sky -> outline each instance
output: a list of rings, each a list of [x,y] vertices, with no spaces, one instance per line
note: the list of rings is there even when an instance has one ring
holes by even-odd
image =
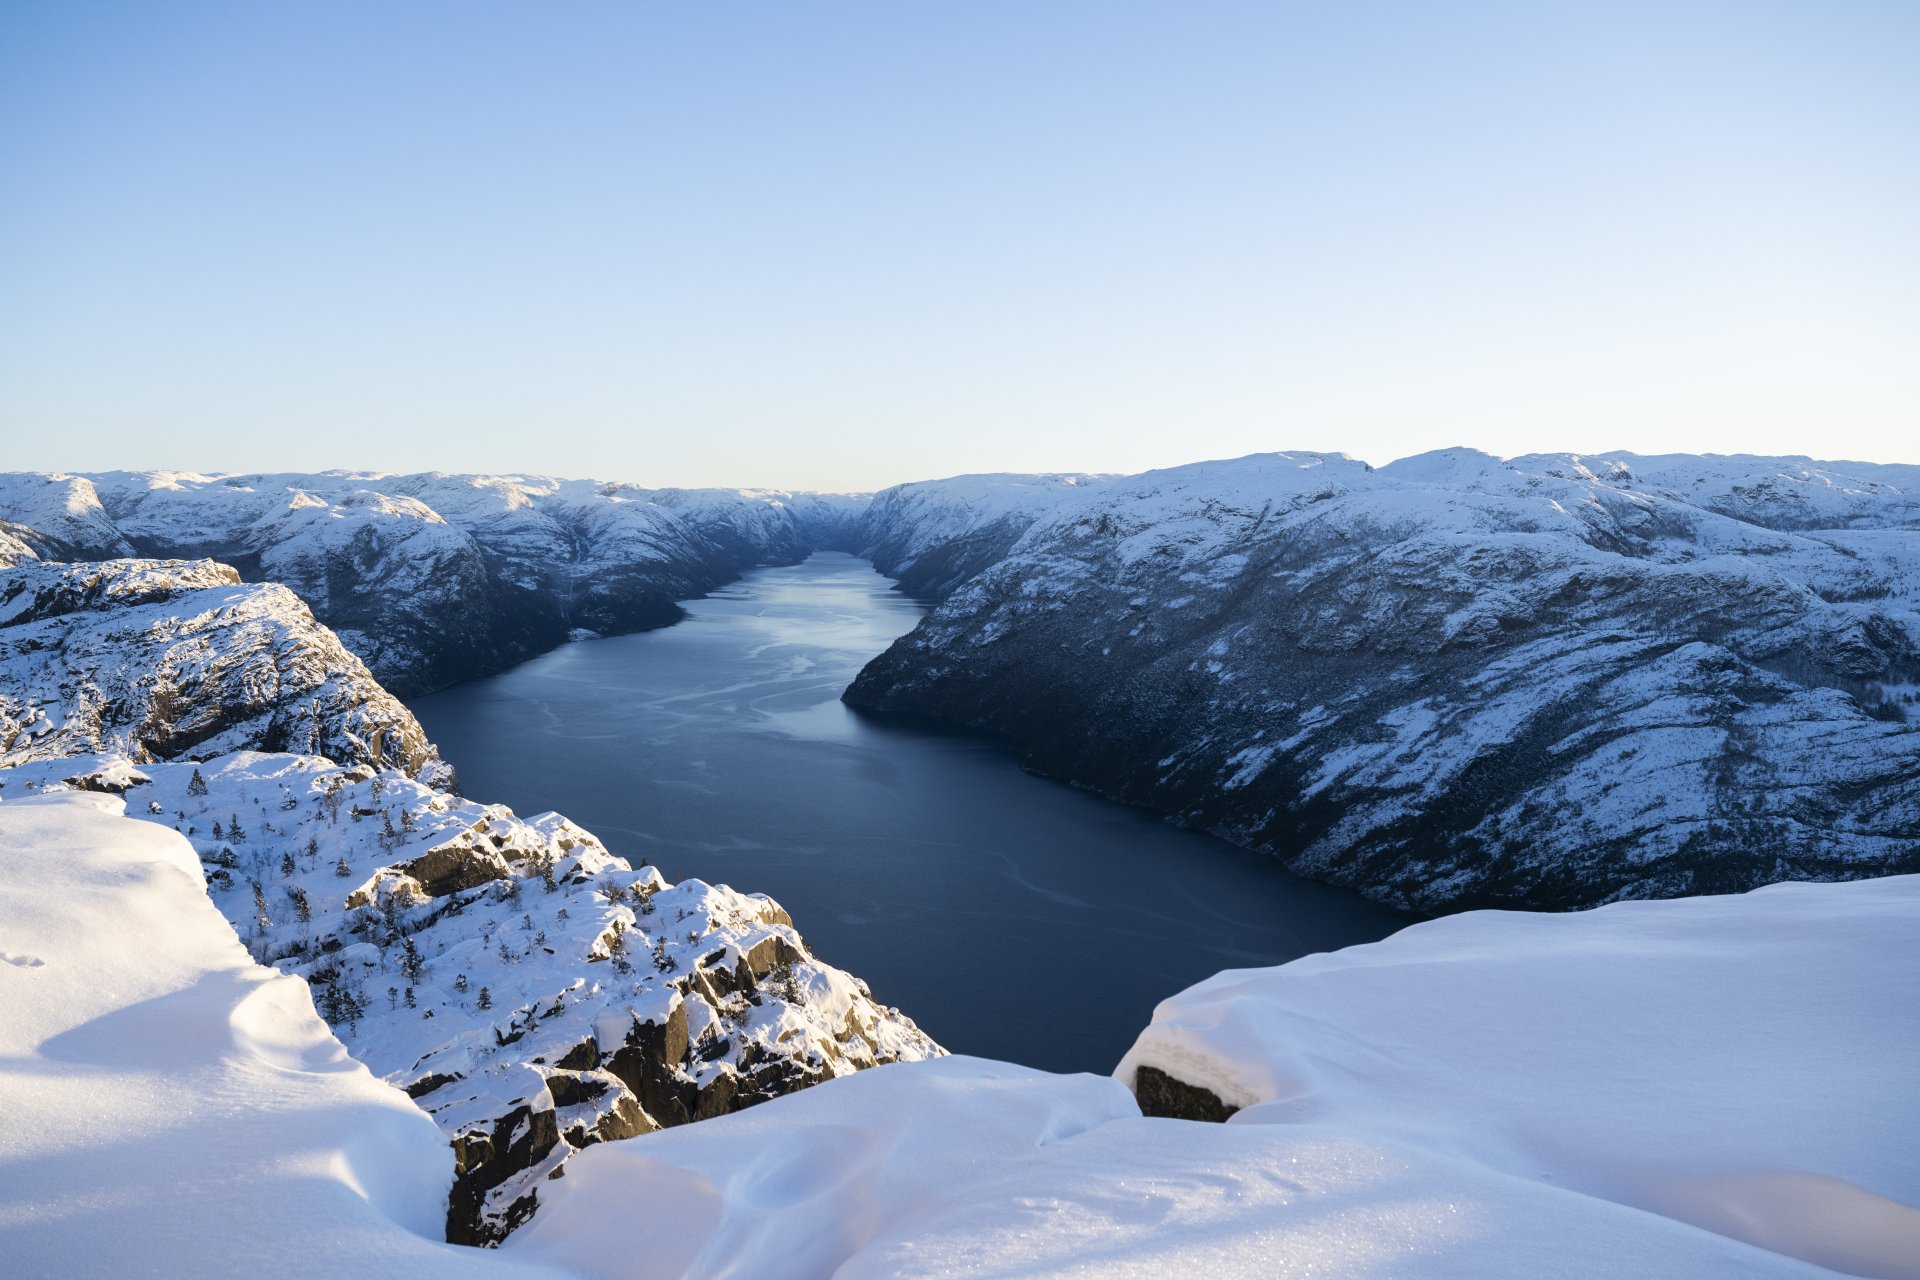
[[[1864,0],[1326,4],[1007,0],[960,3],[253,3],[0,0],[0,469],[423,470],[530,472],[672,484],[854,489],[977,470],[1128,471],[1274,449],[1331,449],[1379,463],[1428,449],[1759,452],[1920,463],[1920,3]]]

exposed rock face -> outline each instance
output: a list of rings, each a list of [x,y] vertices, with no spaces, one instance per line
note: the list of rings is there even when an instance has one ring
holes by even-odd
[[[1212,1090],[1180,1080],[1153,1065],[1142,1065],[1135,1069],[1132,1088],[1143,1115],[1212,1123],[1223,1123],[1241,1109],[1224,1103]]]
[[[755,565],[796,562],[816,547],[846,545],[865,496],[800,494],[766,490],[648,490],[629,485],[519,477],[347,473],[216,476],[171,471],[82,475],[0,474],[0,564],[32,559],[91,560],[137,554],[214,558],[235,566],[246,580],[279,582],[293,589],[395,693],[410,695],[497,670],[563,643],[576,631],[612,634],[663,625],[681,616],[674,601],[703,593]]]
[[[202,854],[211,896],[258,959],[311,981],[317,1007],[358,1060],[414,1097],[448,1134],[458,1168],[446,1226],[451,1241],[494,1244],[534,1212],[540,1187],[580,1148],[731,1112],[864,1067],[943,1054],[905,1015],[877,1004],[861,981],[814,958],[783,909],[769,899],[691,880],[670,886],[651,867],[634,868],[555,813],[528,818],[438,792],[397,772],[341,767],[314,757],[242,753],[199,764],[150,764],[133,771],[123,759],[49,761],[0,772],[0,797],[68,788],[119,790],[130,814],[180,829]]]
[[[208,561],[115,560],[80,564],[23,563],[0,571],[0,767],[86,753],[121,752],[137,762],[217,755],[241,749],[303,749],[351,763],[383,764],[437,779],[449,776],[416,720],[288,589],[268,584],[243,585],[234,569]]]
[[[962,583],[918,628],[867,667],[845,696],[856,707],[931,715],[1004,735],[1039,768],[1281,855],[1296,869],[1414,910],[1506,905],[1564,909],[1627,897],[1730,891],[1785,878],[1846,878],[1920,868],[1920,469],[1775,459],[1495,458],[1451,450],[1376,470],[1335,455],[1266,455],[1078,486],[1040,511],[1006,557]],[[908,507],[884,492],[873,505],[868,534],[933,554],[941,544],[939,518],[891,529],[880,523],[940,509],[930,496]],[[978,524],[965,517],[948,526],[960,546],[978,538]]]

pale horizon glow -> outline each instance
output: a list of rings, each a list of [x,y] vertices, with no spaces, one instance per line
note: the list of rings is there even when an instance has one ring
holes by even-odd
[[[585,476],[666,485],[858,490],[970,471],[1128,472],[1272,450],[1338,451],[1374,463],[1457,444],[1493,452],[1742,452],[1920,464],[1920,7],[1907,3],[1275,4],[642,5],[107,3],[9,7],[0,23],[0,469],[428,470]]]

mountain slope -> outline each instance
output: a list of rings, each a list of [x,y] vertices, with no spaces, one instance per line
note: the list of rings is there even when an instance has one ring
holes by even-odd
[[[661,625],[681,616],[674,601],[701,594],[758,564],[797,562],[816,546],[839,545],[866,500],[860,495],[795,494],[769,490],[649,490],[629,485],[523,477],[354,473],[222,475],[159,471],[74,474],[0,473],[0,557],[87,560],[133,555],[214,558],[237,567],[247,580],[279,582],[294,590],[393,691],[406,696],[500,669],[563,643],[578,628],[611,634]]]
[[[1758,459],[1494,458],[1458,449],[1374,469],[1335,455],[1265,455],[1108,481],[1058,496],[999,561],[975,575],[861,674],[845,696],[854,707],[928,715],[999,733],[1042,769],[1282,855],[1294,868],[1415,910],[1496,904],[1570,908],[1620,898],[1734,890],[1785,878],[1844,878],[1920,868],[1920,529],[1914,513],[1920,470]],[[920,528],[915,545],[939,547],[939,528]],[[973,535],[964,519],[949,526],[958,545]]]
[[[186,756],[200,758],[242,749],[301,749],[347,762],[393,766],[437,780],[451,776],[415,719],[286,587],[242,583],[234,569],[208,561],[113,560],[79,564],[25,563],[0,571],[0,768],[48,758],[117,751],[139,762]]]

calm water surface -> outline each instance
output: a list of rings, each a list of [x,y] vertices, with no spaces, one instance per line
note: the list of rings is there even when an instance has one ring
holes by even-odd
[[[1273,861],[1024,771],[1004,749],[976,738],[878,725],[846,709],[837,698],[861,666],[916,623],[922,611],[861,559],[822,552],[801,566],[763,570],[688,606],[690,618],[666,630],[570,645],[505,673],[413,701],[413,708],[473,796],[530,814],[555,808],[594,832],[617,854],[651,860],[670,879],[693,877],[775,896],[821,958],[861,976],[882,1002],[899,1006],[949,1049],[1059,1070],[1110,1071],[1160,999],[1224,968],[1274,964],[1308,953],[1384,937],[1406,921],[1349,893],[1295,877]]]

